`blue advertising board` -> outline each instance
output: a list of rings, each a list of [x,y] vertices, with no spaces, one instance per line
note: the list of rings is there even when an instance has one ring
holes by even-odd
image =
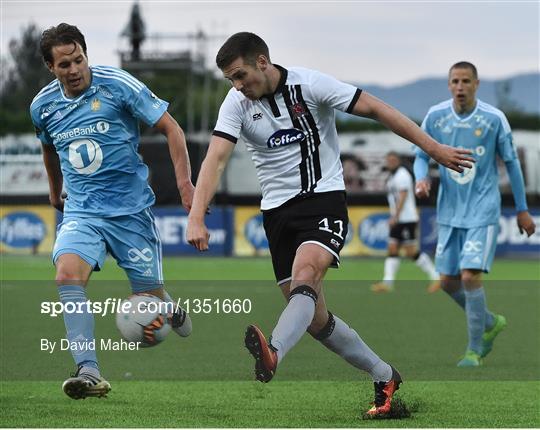
[[[497,240],[497,245],[496,256],[516,256],[514,255],[528,256],[532,258],[540,258],[540,208],[531,208],[530,212],[537,226],[536,233],[530,237],[520,233],[517,226],[515,209],[511,208],[503,208],[499,222],[499,232]],[[436,213],[435,208],[422,208],[421,213],[420,225],[421,237],[421,247],[423,251],[434,253],[437,241],[437,232]]]
[[[228,207],[212,207],[211,212],[205,216],[205,222],[210,234],[209,246],[209,250],[202,254],[194,247],[188,243],[186,238],[187,228],[188,214],[182,207],[176,206],[151,207],[155,218],[157,228],[161,237],[163,255],[201,255],[222,256],[231,255],[232,251],[233,237],[233,209]],[[58,212],[57,224],[62,222],[62,214]]]
[[[54,242],[56,225],[55,220],[55,211],[52,207],[33,205],[21,205],[19,206],[0,206],[0,253],[6,252],[17,254],[46,254],[50,253]]]
[[[154,207],[152,210],[154,214],[162,242],[163,250],[163,255],[193,255],[200,254],[198,250],[188,243],[186,239],[188,215],[184,209],[179,207]],[[232,251],[233,229],[233,212],[231,208],[227,207],[213,207],[210,214],[206,214],[205,222],[210,234],[209,249],[204,255],[210,255],[219,256],[230,255]]]

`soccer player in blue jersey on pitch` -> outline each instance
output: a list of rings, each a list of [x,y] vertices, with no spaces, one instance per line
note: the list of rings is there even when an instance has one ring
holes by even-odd
[[[482,282],[482,272],[488,272],[493,261],[497,240],[501,201],[499,189],[496,154],[504,161],[509,176],[517,213],[517,222],[520,232],[531,236],[535,231],[535,224],[528,211],[521,169],[513,143],[511,130],[505,115],[499,110],[477,99],[476,94],[479,84],[476,67],[468,62],[458,62],[450,68],[448,86],[453,98],[431,107],[421,127],[435,139],[443,144],[473,150],[476,163],[462,173],[454,172],[440,165],[440,185],[437,204],[438,240],[436,251],[436,269],[441,275],[442,288],[455,302],[465,310],[468,330],[468,345],[463,359],[458,362],[458,367],[477,367],[492,348],[494,339],[508,324],[503,316],[494,314],[488,310]],[[421,198],[429,196],[430,183],[427,175],[429,156],[417,148],[414,169],[416,180],[416,195]]]
[[[31,103],[30,110],[37,136],[42,143],[44,161],[48,176],[51,204],[65,215],[58,231],[53,255],[60,298],[63,304],[87,301],[85,287],[92,271],[101,269],[108,251],[126,272],[134,293],[149,293],[169,302],[173,301],[164,289],[161,262],[161,243],[150,207],[156,199],[148,183],[148,169],[137,153],[140,119],[166,136],[183,205],[189,212],[194,190],[191,180],[189,159],[183,131],[167,111],[168,103],[156,97],[145,85],[123,70],[112,67],[98,66],[89,67],[85,39],[77,27],[62,23],[43,32],[40,47],[46,66],[57,78],[39,92]],[[105,396],[111,386],[100,374],[95,349],[87,347],[94,338],[94,316],[83,305],[81,313],[63,313],[68,340],[82,346],[71,351],[78,371],[63,383],[63,391],[74,399]],[[178,308],[171,315],[172,328],[182,337],[191,334],[191,319],[182,309]],[[68,194],[65,200],[61,196],[63,185]]]

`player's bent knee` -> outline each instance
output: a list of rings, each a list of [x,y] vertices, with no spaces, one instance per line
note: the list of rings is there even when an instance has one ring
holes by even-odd
[[[463,270],[461,277],[463,285],[466,290],[470,290],[478,288],[481,286],[482,276],[482,272],[474,270]]]
[[[73,283],[79,284],[82,283],[86,283],[86,280],[83,274],[79,272],[67,270],[58,270],[55,278],[55,282],[59,285],[63,285]]]
[[[327,268],[322,268],[313,263],[307,262],[300,267],[294,270],[293,278],[295,281],[303,283],[304,282],[311,284],[316,283],[321,280]]]
[[[62,259],[57,262],[56,267],[56,273],[55,280],[58,285],[64,285],[72,283],[81,284],[86,284],[91,272],[91,267],[85,262],[80,263],[76,261]]]
[[[480,280],[482,275],[482,271],[470,270],[464,270],[462,273],[461,278],[464,283],[475,282]]]
[[[316,290],[308,285],[301,285],[294,287],[291,291],[289,297],[289,301],[296,295],[302,295],[310,298],[314,301],[315,305],[317,304],[318,296],[318,294]]]

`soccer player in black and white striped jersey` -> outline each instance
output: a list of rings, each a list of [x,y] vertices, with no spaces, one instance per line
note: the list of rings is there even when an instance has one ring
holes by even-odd
[[[419,251],[417,232],[419,218],[416,205],[414,191],[414,181],[412,175],[402,164],[400,155],[391,150],[386,156],[386,168],[390,173],[386,183],[388,193],[387,196],[390,209],[388,246],[388,254],[384,264],[384,274],[383,281],[373,284],[371,288],[375,293],[393,292],[395,277],[400,265],[399,253],[402,248],[407,257],[412,260],[431,280],[427,291],[431,293],[437,291],[440,287],[439,275],[436,271],[430,257],[424,252]]]
[[[375,403],[367,413],[374,416],[389,414],[392,396],[402,382],[399,373],[375,354],[362,340],[355,330],[327,310],[321,283],[328,268],[339,264],[339,253],[344,244],[348,221],[343,178],[335,120],[335,109],[378,120],[393,131],[421,148],[437,161],[457,171],[470,165],[470,152],[441,145],[427,135],[413,122],[391,107],[360,89],[317,71],[296,67],[285,68],[272,63],[266,43],[255,34],[245,32],[232,35],[219,50],[215,62],[233,86],[222,104],[207,154],[199,175],[187,229],[187,240],[201,251],[208,250],[209,234],[204,222],[204,213],[217,188],[219,179],[239,137],[243,138],[255,164],[262,191],[261,207],[277,282],[288,302],[280,317],[269,342],[255,324],[247,327],[245,344],[255,359],[255,377],[262,382],[270,381],[283,358],[307,331],[316,339],[354,366],[369,373],[375,384]]]

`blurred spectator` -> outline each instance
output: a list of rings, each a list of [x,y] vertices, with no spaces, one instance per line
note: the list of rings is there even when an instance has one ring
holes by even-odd
[[[365,165],[363,161],[358,157],[353,154],[341,154],[341,160],[343,168],[343,174],[345,186],[348,193],[357,193],[362,191],[364,187],[364,182],[361,176],[361,171],[365,169]]]

